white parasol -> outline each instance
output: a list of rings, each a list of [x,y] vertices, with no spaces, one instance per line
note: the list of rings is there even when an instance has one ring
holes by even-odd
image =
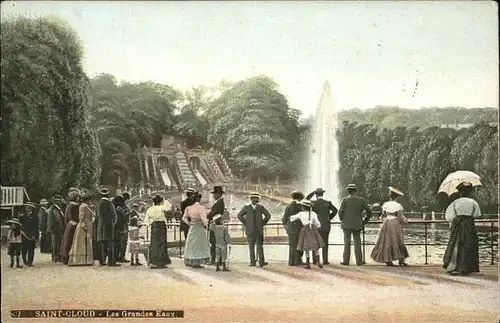
[[[470,171],[457,171],[452,173],[451,173],[444,179],[439,188],[438,193],[444,192],[449,196],[459,191],[456,188],[458,185],[464,182],[470,182],[473,187],[480,186],[482,185],[480,176]]]

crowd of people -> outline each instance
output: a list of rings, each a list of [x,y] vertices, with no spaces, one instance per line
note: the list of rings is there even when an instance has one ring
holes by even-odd
[[[131,196],[127,193],[110,198],[110,191],[104,188],[100,192],[100,199],[95,208],[92,203],[92,195],[72,187],[68,193],[69,204],[60,196],[54,196],[52,205],[45,199],[41,199],[38,217],[34,212],[36,206],[29,201],[26,205],[26,212],[18,218],[10,219],[11,228],[8,234],[9,252],[12,267],[21,267],[20,260],[21,255],[25,265],[33,266],[36,241],[40,240],[41,253],[51,253],[53,262],[74,266],[79,265],[93,265],[96,260],[100,265],[115,266],[128,261],[133,266],[140,266],[139,255],[143,253],[150,266],[163,268],[171,263],[168,253],[167,231],[169,215],[177,209],[157,194],[152,200],[153,205],[147,209],[144,219],[140,218],[139,205],[134,203],[130,209],[126,203]],[[364,225],[371,219],[372,211],[365,199],[358,196],[356,184],[349,184],[346,189],[348,195],[343,199],[338,209],[324,197],[325,190],[319,188],[305,196],[302,192],[296,191],[291,192],[292,202],[286,207],[282,220],[288,236],[289,246],[288,265],[311,268],[311,262],[321,268],[329,264],[328,245],[331,221],[335,216],[339,217],[344,236],[344,250],[341,265],[349,266],[351,255],[351,240],[354,240],[355,264],[360,266],[365,264],[362,252],[361,235]],[[229,256],[231,248],[231,238],[228,229],[223,220],[227,215],[223,197],[225,192],[221,186],[215,186],[211,192],[215,200],[209,209],[201,205],[202,194],[189,187],[185,192],[187,197],[180,203],[181,227],[185,237],[184,260],[185,266],[196,268],[213,265],[216,271],[229,271]],[[479,205],[471,196],[473,188],[471,183],[464,182],[456,187],[462,196],[448,205],[445,215],[450,224],[450,238],[443,260],[443,266],[447,272],[465,274],[479,271],[478,239],[474,221],[481,213]],[[370,256],[376,262],[392,266],[396,260],[399,266],[409,266],[405,261],[409,256],[404,240],[403,226],[408,222],[403,213],[403,207],[397,200],[405,194],[394,187],[389,187],[389,199],[381,207],[381,215],[383,222],[378,238]],[[249,204],[243,206],[237,217],[244,226],[249,249],[250,266],[266,267],[264,251],[264,228],[271,218],[271,213],[260,203],[260,195],[252,192]],[[148,246],[140,232],[140,228],[145,225],[151,232]],[[125,259],[130,253],[130,260]]]

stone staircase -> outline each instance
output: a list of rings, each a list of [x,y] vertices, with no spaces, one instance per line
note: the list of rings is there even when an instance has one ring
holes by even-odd
[[[195,176],[189,166],[188,162],[184,153],[180,152],[179,152],[175,154],[176,163],[178,167],[179,174],[179,179],[181,183],[181,185],[185,188],[192,186],[196,186],[197,184],[201,184]]]

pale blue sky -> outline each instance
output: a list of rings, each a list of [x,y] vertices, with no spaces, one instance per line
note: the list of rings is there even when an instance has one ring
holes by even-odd
[[[212,85],[222,79],[239,80],[263,73],[273,77],[293,108],[300,109],[307,115],[315,112],[324,80],[329,80],[336,106],[342,109],[355,107],[368,108],[378,105],[397,105],[408,108],[457,105],[469,107],[498,106],[498,28],[496,3],[487,1],[464,2],[191,2],[14,2],[1,2],[2,19],[10,14],[35,15],[56,14],[70,23],[80,35],[85,47],[85,69],[90,76],[102,73],[110,73],[123,80],[132,81],[152,80],[184,89],[201,84]],[[415,97],[412,97],[417,78],[419,82]]]

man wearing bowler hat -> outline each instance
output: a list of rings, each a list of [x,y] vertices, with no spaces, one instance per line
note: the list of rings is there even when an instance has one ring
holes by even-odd
[[[336,216],[338,211],[336,207],[329,201],[324,199],[323,197],[325,190],[321,188],[317,188],[316,190],[307,195],[306,199],[310,200],[313,195],[316,195],[316,200],[312,201],[312,210],[316,213],[321,224],[321,226],[318,230],[325,244],[325,245],[322,249],[323,265],[329,265],[328,256],[328,246],[329,236],[331,228],[331,220]]]
[[[51,236],[51,244],[52,262],[62,262],[60,251],[62,240],[63,234],[65,230],[65,223],[64,214],[62,210],[65,204],[64,199],[60,195],[56,195],[53,199],[53,204],[48,210],[47,231]]]
[[[100,253],[99,262],[101,266],[105,265],[107,260],[107,266],[119,266],[121,265],[116,263],[117,257],[115,250],[115,226],[118,220],[118,216],[115,207],[110,199],[110,193],[108,189],[104,188],[100,190],[101,199],[98,205],[97,210],[98,223],[97,228],[97,241],[99,245]]]
[[[40,252],[46,254],[51,252],[51,239],[50,234],[47,234],[47,229],[48,211],[47,211],[49,203],[48,199],[42,198],[39,203],[40,207],[38,212],[38,216],[39,226],[41,232],[40,241]]]
[[[211,192],[215,200],[214,204],[212,206],[210,211],[207,215],[208,220],[210,223],[215,215],[223,215],[225,208],[225,203],[223,197],[224,192],[222,186],[214,186]],[[210,264],[215,266],[216,254],[216,241],[214,233],[210,230],[210,243],[211,245],[210,250],[211,256],[211,260]]]
[[[297,246],[300,232],[302,228],[302,224],[301,221],[290,221],[290,217],[300,212],[302,209],[301,205],[297,203],[304,199],[304,193],[295,190],[291,193],[292,201],[286,208],[282,219],[282,223],[287,233],[289,242],[289,249],[288,266],[298,266],[302,264],[301,257],[302,259],[303,252],[297,250]]]
[[[19,220],[27,237],[23,237],[22,242],[22,259],[24,264],[29,267],[33,267],[34,254],[36,242],[39,238],[39,225],[38,216],[34,212],[35,208],[36,208],[35,204],[31,202],[27,202],[25,205],[26,210],[24,214],[20,216]]]
[[[188,206],[194,205],[195,201],[194,200],[194,195],[195,191],[193,188],[189,188],[185,190],[186,198],[182,201],[181,202],[181,214],[182,212],[181,218],[184,214],[185,210]],[[189,225],[183,221],[180,221],[180,230],[185,233],[184,234],[186,240],[188,238],[187,237],[189,229]]]
[[[259,203],[260,197],[260,193],[252,193],[250,196],[251,203],[244,206],[238,214],[239,221],[243,223],[247,237],[250,254],[250,266],[256,266],[256,260],[255,249],[257,249],[257,255],[260,267],[267,265],[264,258],[263,241],[264,243],[264,233],[263,231],[264,227],[270,219],[271,215],[265,207]]]
[[[362,256],[361,239],[360,235],[364,225],[368,222],[371,216],[371,211],[365,199],[357,195],[357,188],[355,184],[350,184],[347,186],[348,196],[342,200],[339,212],[339,217],[341,221],[341,226],[344,236],[344,248],[342,265],[349,265],[351,248],[351,235],[354,239],[354,244],[356,263],[358,266],[364,264]],[[363,220],[363,211],[366,211],[366,218]]]

